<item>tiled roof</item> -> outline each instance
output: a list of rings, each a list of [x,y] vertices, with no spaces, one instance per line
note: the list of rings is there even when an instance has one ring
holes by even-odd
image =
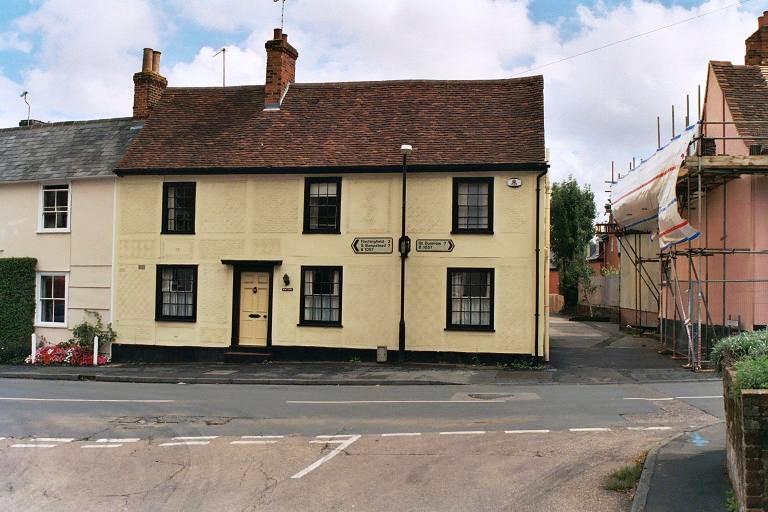
[[[734,65],[729,62],[717,61],[711,61],[710,65],[721,88],[725,97],[738,131],[742,137],[768,137],[768,84],[760,66],[748,65]],[[747,141],[747,143],[768,143],[768,138],[763,140]],[[719,112],[715,118],[721,120]]]
[[[0,129],[0,182],[113,176],[113,170],[143,124],[130,118],[117,118],[100,120],[51,123],[38,126]]]
[[[290,86],[279,111],[264,111],[264,86],[201,88],[168,88],[138,137],[118,167],[118,172],[135,171],[286,169],[333,167],[354,168],[398,165],[401,158],[399,151],[401,144],[412,144],[415,150],[410,160],[413,165],[488,164],[514,164],[545,163],[542,76],[514,79],[478,81],[401,81],[295,84]]]

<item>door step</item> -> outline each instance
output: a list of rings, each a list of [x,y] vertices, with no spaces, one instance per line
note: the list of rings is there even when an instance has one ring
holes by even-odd
[[[228,351],[224,353],[224,358],[225,362],[259,362],[270,359],[273,353],[268,352],[262,352],[238,350],[236,351]]]

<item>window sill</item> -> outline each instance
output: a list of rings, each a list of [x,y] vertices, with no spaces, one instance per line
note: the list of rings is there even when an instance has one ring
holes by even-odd
[[[196,318],[162,318],[156,317],[154,322],[176,323],[194,323],[196,322]]]
[[[37,234],[64,234],[71,233],[71,229],[69,228],[53,228],[49,229],[39,229],[37,230]]]
[[[444,329],[446,331],[452,331],[475,332],[485,332],[494,333],[495,331],[494,327],[474,326],[449,326]]]
[[[36,328],[53,328],[68,329],[68,325],[65,323],[57,323],[43,322],[39,322],[34,324],[35,329]]]
[[[302,327],[312,327],[335,328],[341,328],[344,326],[340,323],[333,323],[311,322],[301,322],[296,325]]]
[[[463,234],[472,235],[492,235],[494,234],[493,230],[452,230],[451,233],[453,235],[465,235]]]
[[[161,231],[161,235],[193,235],[197,234],[193,231],[194,232],[179,232],[165,231]]]
[[[316,234],[324,234],[335,235],[339,235],[341,234],[340,230],[330,231],[332,230],[305,230],[301,233],[304,234],[309,234],[307,235]]]

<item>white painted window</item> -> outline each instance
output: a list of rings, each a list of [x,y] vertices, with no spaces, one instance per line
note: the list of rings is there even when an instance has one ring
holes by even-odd
[[[37,301],[36,306],[36,325],[44,327],[67,327],[68,279],[67,273],[53,272],[40,272],[37,277],[36,296]]]
[[[41,191],[39,221],[39,231],[46,232],[69,232],[70,228],[71,196],[70,191],[70,187],[68,183],[62,183],[60,184],[46,184],[42,185]]]

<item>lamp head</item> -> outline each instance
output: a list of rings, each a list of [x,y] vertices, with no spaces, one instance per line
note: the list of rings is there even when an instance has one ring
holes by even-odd
[[[412,145],[408,144],[402,144],[400,150],[401,154],[405,156],[410,156],[413,151],[413,149]]]

